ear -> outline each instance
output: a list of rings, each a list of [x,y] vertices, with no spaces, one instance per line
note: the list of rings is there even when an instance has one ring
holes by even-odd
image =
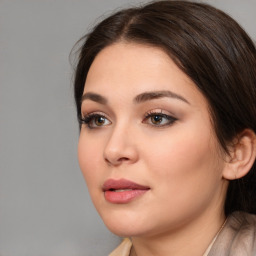
[[[255,161],[256,155],[256,137],[255,133],[251,130],[250,129],[246,129],[236,136],[235,141],[233,141],[233,145],[231,146],[230,153],[231,154],[227,155],[227,159],[223,172],[223,178],[230,180],[239,179],[243,177],[249,172]]]

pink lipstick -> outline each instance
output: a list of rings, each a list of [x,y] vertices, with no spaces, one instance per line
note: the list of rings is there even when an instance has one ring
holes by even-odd
[[[128,180],[122,179],[118,180],[110,179],[103,184],[103,189],[105,197],[106,200],[111,203],[120,204],[124,204],[129,202],[147,192],[150,188],[133,182]]]

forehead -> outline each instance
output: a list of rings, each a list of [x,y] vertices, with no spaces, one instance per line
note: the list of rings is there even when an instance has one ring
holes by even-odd
[[[87,77],[85,85],[84,92],[94,92],[103,94],[107,97],[113,97],[116,95],[123,95],[132,97],[145,91],[164,90],[170,90],[183,96],[189,98],[193,97],[195,101],[206,101],[204,97],[200,92],[192,81],[173,61],[163,50],[159,48],[141,44],[120,42],[111,45],[105,48],[97,55],[90,68]]]
[[[157,74],[161,70],[163,73],[163,67],[170,61],[168,56],[160,49],[144,45],[131,43],[117,43],[109,46],[105,48],[97,55],[90,68],[88,73],[86,86],[90,81],[91,77],[95,80],[107,79],[111,79],[113,82],[115,79],[119,80],[123,77],[126,81],[130,81],[135,82],[135,78],[143,78],[144,80],[148,77],[152,77],[152,76]],[[100,76],[98,75],[101,70]]]

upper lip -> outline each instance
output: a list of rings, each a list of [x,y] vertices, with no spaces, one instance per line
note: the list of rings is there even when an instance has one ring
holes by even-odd
[[[125,189],[148,190],[149,188],[149,187],[142,185],[136,183],[129,180],[123,179],[117,179],[119,180],[112,179],[108,179],[108,180],[104,182],[103,187],[103,191],[114,190]]]

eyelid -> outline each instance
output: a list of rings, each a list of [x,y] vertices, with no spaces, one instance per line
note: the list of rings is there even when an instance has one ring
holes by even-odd
[[[107,106],[102,107],[99,103],[87,100],[86,100],[82,102],[80,110],[81,115],[81,119],[82,118],[88,115],[93,114],[97,114],[102,115],[108,119],[110,120],[110,115],[111,117],[115,116],[115,114],[110,107],[106,105]]]
[[[172,125],[172,124],[178,120],[176,117],[168,112],[169,113],[165,113],[167,112],[161,109],[154,109],[149,111],[145,114],[142,122],[154,127],[161,128]],[[166,119],[167,121],[167,123],[161,124],[147,123],[147,121],[151,118],[155,116],[159,116]]]
[[[110,118],[103,112],[101,111],[92,111],[88,112],[84,111],[84,113],[82,110],[81,117],[82,118],[84,118],[88,116],[94,115],[98,115],[103,116],[108,119]]]
[[[144,116],[147,117],[145,116],[151,115],[155,115],[159,114],[160,115],[164,115],[172,117],[176,119],[177,119],[173,113],[171,113],[168,111],[158,108],[157,109],[153,109],[146,112]]]
[[[81,125],[84,124],[87,128],[91,129],[95,129],[99,128],[104,127],[112,123],[110,120],[110,119],[105,113],[98,111],[92,111],[94,112],[84,113],[79,117],[79,121]],[[96,126],[90,124],[90,122],[92,122],[95,117],[102,117],[106,119],[109,123],[105,125],[99,126],[96,125]]]

